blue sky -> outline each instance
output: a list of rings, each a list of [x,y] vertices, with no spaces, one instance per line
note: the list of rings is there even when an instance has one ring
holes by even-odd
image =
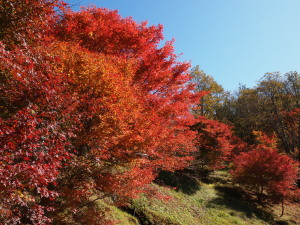
[[[191,61],[192,66],[199,65],[201,69],[211,76],[227,90],[232,91],[237,90],[240,83],[252,88],[260,78],[267,72],[279,71],[283,74],[290,71],[300,71],[300,0],[180,0],[75,0],[66,0],[72,5],[74,10],[78,10],[78,6],[94,5],[111,9],[117,9],[124,18],[130,16],[136,21],[147,21],[151,25],[163,24],[165,40],[175,39],[175,50],[177,54],[183,53],[179,60]]]

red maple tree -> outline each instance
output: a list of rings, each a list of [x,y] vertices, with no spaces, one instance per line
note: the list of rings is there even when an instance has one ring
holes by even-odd
[[[232,152],[236,145],[237,149],[237,138],[234,138],[234,136],[230,126],[226,124],[219,122],[215,120],[208,119],[204,117],[199,117],[199,122],[192,126],[192,130],[197,131],[197,144],[196,142],[197,150],[195,153],[195,159],[194,166],[199,168],[218,169],[224,168],[231,156]],[[235,145],[232,144],[235,142]]]
[[[279,200],[283,202],[284,198],[289,195],[295,186],[298,170],[298,163],[286,155],[280,154],[276,148],[276,139],[273,137],[269,137],[261,132],[256,132],[258,144],[254,146],[252,150],[242,153],[234,158],[234,167],[231,172],[234,182],[238,183],[257,194],[259,201],[265,193],[268,198],[275,201]]]
[[[13,224],[21,223],[48,224],[53,218],[62,223],[65,211],[75,218],[83,214],[82,208],[95,200],[110,196],[118,203],[122,203],[131,198],[137,197],[139,193],[151,191],[147,185],[154,179],[160,169],[169,170],[181,169],[190,163],[191,153],[196,149],[194,145],[196,133],[189,128],[196,122],[189,110],[199,99],[203,93],[193,94],[193,85],[189,83],[188,63],[178,61],[173,49],[173,42],[166,42],[163,47],[158,47],[162,38],[162,26],[147,26],[145,22],[138,24],[130,18],[121,18],[116,11],[104,9],[87,8],[75,13],[68,9],[59,15],[54,7],[61,7],[65,4],[38,0],[40,13],[29,7],[37,1],[22,1],[28,8],[23,18],[16,17],[18,26],[25,26],[26,20],[30,21],[28,28],[14,30],[7,28],[1,37],[1,53],[0,118],[0,202],[1,222]],[[98,213],[92,210],[90,216]]]

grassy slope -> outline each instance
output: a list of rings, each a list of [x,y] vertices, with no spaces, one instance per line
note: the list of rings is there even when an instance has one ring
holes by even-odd
[[[247,224],[251,225],[276,224],[275,220],[281,224],[298,224],[295,221],[295,208],[286,211],[286,217],[280,218],[274,214],[278,212],[275,207],[274,213],[269,212],[263,209],[259,209],[252,206],[247,202],[240,199],[225,192],[227,186],[217,181],[218,179],[222,180],[226,179],[226,173],[220,172],[214,175],[218,178],[212,184],[202,183],[198,182],[197,187],[187,194],[185,191],[178,191],[153,184],[161,193],[171,196],[173,200],[166,202],[156,199],[148,199],[144,197],[134,201],[127,211],[135,216],[130,215],[123,211],[111,206],[111,216],[121,224],[125,225],[138,224],[157,224],[162,225],[166,224],[187,225],[206,225],[210,224],[215,225]]]
[[[249,214],[250,209],[236,199],[232,198],[227,198],[220,196],[212,184],[201,184],[201,188],[195,193],[191,195],[187,195],[183,193],[161,187],[159,187],[160,191],[168,194],[173,197],[173,200],[166,203],[156,199],[148,200],[145,197],[135,201],[132,206],[136,211],[137,214],[144,214],[147,220],[151,222],[150,224],[175,224],[190,225],[205,224],[203,225],[211,224],[215,225],[220,224],[249,224],[253,225],[258,224],[269,224],[258,218],[258,216],[252,213]]]
[[[109,211],[107,215],[107,218],[112,221],[119,225],[139,225],[139,222],[137,218],[131,215],[116,207],[103,202],[104,201],[100,201],[97,203],[103,207],[103,206],[109,209]]]

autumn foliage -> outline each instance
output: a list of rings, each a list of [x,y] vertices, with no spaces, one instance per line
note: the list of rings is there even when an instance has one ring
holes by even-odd
[[[122,18],[117,12],[101,8],[85,8],[78,12],[70,11],[62,1],[1,1],[1,9],[12,13],[10,19],[1,11],[1,18],[9,20],[12,26],[1,26],[0,113],[0,219],[2,223],[16,224],[20,223],[47,224],[54,220],[60,224],[67,217],[84,217],[81,209],[95,199],[110,197],[117,203],[123,203],[141,193],[151,191],[147,185],[155,178],[160,169],[169,170],[181,169],[190,163],[191,153],[196,149],[194,144],[196,135],[190,128],[196,121],[189,110],[203,94],[192,93],[193,85],[189,83],[188,63],[178,61],[173,49],[173,42],[166,42],[162,47],[158,47],[163,38],[161,26],[149,26],[144,22],[138,24],[130,18]],[[90,218],[96,218],[97,213],[92,210],[87,212]],[[98,223],[102,222],[98,214]]]
[[[231,156],[235,147],[238,148],[237,142],[237,138],[235,138],[229,125],[219,122],[215,120],[208,119],[204,117],[199,117],[199,122],[192,126],[192,130],[197,131],[197,141],[196,145],[198,150],[194,154],[195,156],[194,167],[201,169],[220,169],[225,167]],[[232,144],[235,143],[235,145]]]
[[[2,0],[0,4],[0,216],[0,224],[69,224],[73,221],[89,224],[108,224],[102,208],[102,213],[90,206],[100,199],[109,198],[114,204],[121,205],[143,193],[153,194],[154,190],[149,185],[161,170],[170,171],[182,169],[190,165],[192,158],[211,169],[221,169],[232,157],[232,152],[239,152],[246,146],[237,138],[233,137],[231,127],[223,123],[202,117],[195,119],[191,112],[192,107],[198,104],[204,92],[195,93],[188,70],[191,64],[184,62],[179,62],[173,48],[173,41],[163,42],[162,26],[148,26],[146,22],[137,23],[131,18],[123,18],[115,11],[96,7],[83,8],[78,12],[72,11],[63,1],[51,0]],[[278,154],[274,148],[264,143],[258,145],[251,151],[236,157],[233,175],[237,181],[246,184],[259,168],[267,173],[268,181],[257,180],[258,185],[263,185],[264,190],[284,196],[295,178],[296,168],[292,160],[286,156]],[[296,126],[291,121],[289,129],[296,130]],[[288,122],[294,112],[285,116]]]
[[[280,154],[276,148],[276,139],[273,137],[269,137],[261,132],[256,132],[258,143],[250,151],[242,153],[234,158],[234,168],[231,172],[235,182],[240,184],[257,195],[260,200],[266,194],[268,198],[277,201],[281,201],[290,194],[293,188],[295,188],[295,182],[297,178],[298,164],[293,159],[286,155]]]

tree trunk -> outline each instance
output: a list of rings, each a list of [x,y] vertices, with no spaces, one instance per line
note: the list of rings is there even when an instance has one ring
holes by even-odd
[[[284,214],[284,198],[282,198],[282,203],[281,201],[282,205],[282,209],[281,216],[280,216],[281,218]]]

